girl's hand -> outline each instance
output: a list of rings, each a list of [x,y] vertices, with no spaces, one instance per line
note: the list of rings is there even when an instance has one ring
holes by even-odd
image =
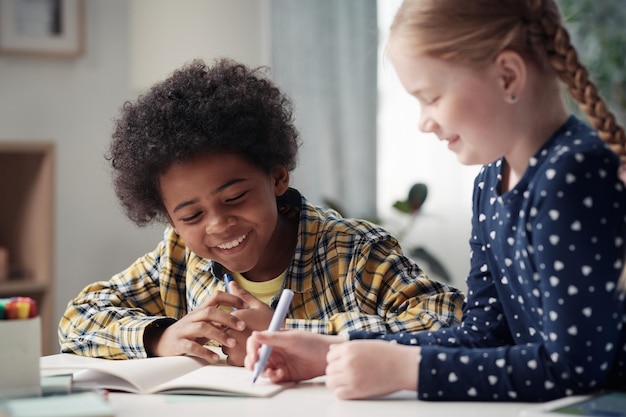
[[[339,336],[322,335],[299,330],[288,330],[279,332],[253,332],[247,342],[247,353],[244,364],[246,368],[253,370],[258,357],[258,353],[262,344],[267,344],[273,347],[272,351],[262,375],[269,378],[274,383],[294,381],[300,381],[323,375],[326,367],[326,354],[329,350],[329,346],[335,343],[340,343],[344,340]]]
[[[356,340],[330,346],[327,356],[326,385],[339,399],[360,399],[380,396],[401,390],[417,390],[418,382],[418,363],[420,356],[420,347],[396,344],[380,340]]]
[[[239,297],[219,291],[210,296],[202,305],[165,329],[147,328],[144,337],[145,350],[152,356],[174,356],[187,354],[199,357],[211,362],[219,360],[219,355],[205,348],[205,344],[212,340],[216,341],[225,346],[232,347],[236,345],[237,339],[227,333],[228,329],[243,331],[247,324],[237,317],[222,310],[218,307],[225,305],[241,309],[248,308],[247,304]],[[242,349],[246,349],[244,343]]]

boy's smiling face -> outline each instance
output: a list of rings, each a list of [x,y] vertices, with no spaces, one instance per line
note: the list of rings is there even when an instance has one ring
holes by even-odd
[[[289,173],[285,167],[278,167],[268,173],[238,155],[222,153],[202,156],[186,161],[177,163],[170,167],[159,179],[162,198],[170,223],[192,251],[199,256],[217,261],[229,270],[245,274],[250,279],[259,281],[275,277],[283,271],[286,265],[282,259],[278,259],[285,251],[285,242],[291,240],[284,237],[279,226],[276,198],[287,190],[289,183]]]

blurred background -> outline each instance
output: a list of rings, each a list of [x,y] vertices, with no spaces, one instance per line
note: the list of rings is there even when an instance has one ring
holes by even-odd
[[[461,166],[443,143],[418,131],[419,104],[402,90],[383,52],[389,25],[400,0],[104,0],[0,0],[0,153],[3,144],[25,144],[44,141],[54,145],[52,176],[51,221],[40,230],[42,242],[50,238],[50,271],[45,292],[50,298],[51,346],[56,349],[56,325],[68,301],[90,282],[108,279],[145,253],[155,249],[164,225],[138,228],[124,217],[111,186],[109,166],[104,158],[114,121],[124,100],[132,100],[185,62],[199,57],[209,61],[225,55],[252,66],[269,66],[272,79],[294,100],[296,123],[304,143],[292,184],[316,204],[336,205],[344,215],[375,220],[399,236],[402,244],[436,278],[448,279],[463,290],[468,265],[472,183],[478,167]],[[625,36],[623,0],[562,0],[577,42],[585,45],[580,54],[604,82],[621,117],[624,113]],[[10,206],[14,198],[7,185],[20,175],[0,154],[0,206]],[[428,191],[418,211],[400,210],[415,183],[423,184]],[[0,219],[0,246],[12,246],[6,225],[12,218]]]

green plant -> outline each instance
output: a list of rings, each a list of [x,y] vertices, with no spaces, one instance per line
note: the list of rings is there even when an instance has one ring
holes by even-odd
[[[626,122],[626,3],[622,0],[557,0],[564,17],[564,23],[571,36],[572,42],[576,45],[580,61],[587,67],[591,80],[595,83],[601,97],[605,99],[618,121],[622,123]],[[573,111],[578,112],[573,100],[568,103]]]

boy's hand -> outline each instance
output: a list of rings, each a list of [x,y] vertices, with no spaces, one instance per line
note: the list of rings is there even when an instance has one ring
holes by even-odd
[[[225,329],[225,333],[230,337],[234,339],[236,343],[233,345],[222,345],[222,351],[227,357],[227,364],[238,366],[243,366],[246,353],[246,342],[253,330],[265,330],[268,328],[273,315],[273,311],[269,306],[238,286],[235,282],[231,282],[229,287],[231,294],[240,298],[248,307],[231,312],[231,314],[246,323],[245,329],[241,330],[231,328]]]
[[[219,355],[205,348],[205,344],[212,340],[220,343],[224,346],[232,347],[236,345],[237,339],[227,333],[228,329],[243,331],[247,325],[244,321],[231,314],[220,309],[219,307],[225,305],[244,310],[249,306],[239,297],[219,291],[213,294],[199,307],[165,329],[147,328],[143,338],[147,353],[151,356],[174,356],[187,354],[199,357],[211,362],[219,360]],[[245,349],[245,341],[242,348]]]

